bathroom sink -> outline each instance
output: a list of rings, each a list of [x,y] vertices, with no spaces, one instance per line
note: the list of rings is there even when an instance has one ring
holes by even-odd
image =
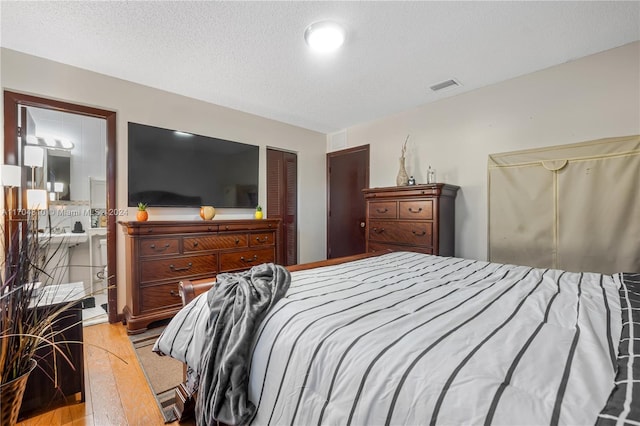
[[[88,241],[88,236],[86,232],[80,233],[75,233],[67,232],[65,233],[55,233],[51,234],[47,233],[39,233],[39,237],[38,235],[40,245],[44,245],[47,244],[51,246],[65,245],[72,246]]]

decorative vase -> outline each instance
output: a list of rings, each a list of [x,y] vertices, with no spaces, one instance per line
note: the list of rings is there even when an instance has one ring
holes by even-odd
[[[37,363],[34,359],[31,359],[29,370],[19,377],[7,383],[0,385],[0,407],[2,407],[1,412],[1,425],[15,425],[17,420],[28,378],[31,372],[36,367]]]
[[[204,220],[210,220],[214,218],[216,212],[214,207],[212,206],[202,206],[200,209],[200,217]]]
[[[403,156],[399,158],[399,171],[396,180],[396,185],[399,186],[404,186],[408,184],[408,182],[409,178],[405,168],[405,157]]]

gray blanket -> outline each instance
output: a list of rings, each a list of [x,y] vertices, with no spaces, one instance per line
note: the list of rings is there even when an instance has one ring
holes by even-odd
[[[200,375],[199,392],[196,405],[196,420],[198,425],[213,425],[220,422],[230,425],[246,424],[254,415],[256,407],[248,398],[249,363],[254,334],[267,312],[286,292],[290,283],[290,274],[284,267],[270,263],[256,266],[245,272],[217,275],[217,285],[208,294],[208,304],[211,309],[205,338],[207,342],[204,347],[200,365]]]

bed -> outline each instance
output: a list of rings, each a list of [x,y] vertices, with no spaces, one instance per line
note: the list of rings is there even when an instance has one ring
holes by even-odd
[[[395,252],[339,264],[291,272],[290,290],[266,315],[253,339],[248,396],[258,407],[250,425],[312,425],[536,424],[640,424],[640,408],[633,384],[640,376],[635,353],[639,353],[640,283],[639,274],[615,274],[575,273],[405,252]],[[197,375],[201,332],[208,310],[205,293],[192,300],[172,321],[156,344],[156,350],[185,362],[190,367],[192,387]]]

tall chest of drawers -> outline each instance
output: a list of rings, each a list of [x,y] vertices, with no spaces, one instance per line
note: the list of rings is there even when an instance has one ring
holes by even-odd
[[[123,312],[128,332],[134,334],[145,331],[151,322],[173,317],[182,305],[178,289],[179,281],[186,279],[214,278],[217,273],[246,270],[255,265],[267,262],[278,262],[279,219],[258,220],[169,221],[120,222],[126,235],[126,248],[127,270],[126,274],[127,302]]]
[[[453,256],[455,240],[455,199],[459,186],[438,183],[431,184],[381,188],[372,188],[363,190],[367,206],[367,217],[366,248],[367,252],[387,250],[405,250],[445,256]]]

